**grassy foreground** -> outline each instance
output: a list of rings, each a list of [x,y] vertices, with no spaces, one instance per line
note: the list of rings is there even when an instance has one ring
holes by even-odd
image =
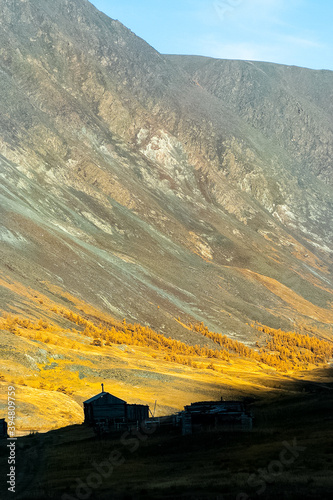
[[[17,441],[17,483],[16,498],[41,500],[47,498],[67,500],[80,499],[125,499],[217,499],[222,500],[275,499],[294,500],[319,498],[325,500],[330,498],[333,484],[333,445],[332,410],[333,406],[332,383],[326,383],[325,388],[321,385],[313,386],[311,393],[300,392],[286,397],[267,395],[253,404],[254,428],[251,433],[230,433],[218,432],[194,434],[190,436],[181,436],[178,430],[149,429],[143,428],[126,433],[97,438],[90,427],[77,425],[67,427],[46,433],[22,437]],[[1,446],[1,471],[6,467],[7,450]],[[5,491],[3,473],[0,485],[1,491]]]

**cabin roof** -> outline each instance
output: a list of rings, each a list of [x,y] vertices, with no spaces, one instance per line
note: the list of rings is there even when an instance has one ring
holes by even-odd
[[[194,414],[195,413],[201,414],[206,413],[229,413],[229,414],[234,412],[239,413],[245,413],[245,408],[243,403],[239,401],[204,401],[202,402],[197,402],[190,405],[184,407],[185,412]]]
[[[112,403],[115,404],[123,404],[127,403],[123,400],[114,396],[109,393],[104,391],[96,395],[85,401],[84,402],[83,404],[88,404],[93,402],[101,398],[106,396],[110,396],[112,399]]]

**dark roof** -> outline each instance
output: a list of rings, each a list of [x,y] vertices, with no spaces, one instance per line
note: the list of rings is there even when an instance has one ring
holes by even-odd
[[[190,405],[184,407],[185,411],[189,413],[221,413],[244,412],[245,408],[243,403],[239,401],[204,401],[202,402],[197,402]]]
[[[98,394],[83,402],[83,404],[88,404],[101,398],[107,396],[111,396],[112,400],[113,400],[112,403],[117,404],[123,404],[127,403],[123,400],[114,396],[109,393],[104,391]]]

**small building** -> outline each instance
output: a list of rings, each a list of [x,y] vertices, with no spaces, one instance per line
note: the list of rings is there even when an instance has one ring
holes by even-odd
[[[117,424],[128,423],[138,423],[149,418],[149,405],[129,404],[125,401],[109,393],[104,391],[104,387],[102,383],[102,392],[83,402],[84,408],[85,423],[92,425],[105,423],[108,427],[112,426],[116,427]]]
[[[182,435],[202,430],[215,430],[238,431],[250,431],[252,428],[252,417],[245,404],[240,401],[223,401],[221,398],[221,401],[211,401],[197,402],[184,407],[184,410],[181,414]]]
[[[3,417],[1,420],[0,418],[0,438],[6,438],[8,437],[7,430],[7,423]]]

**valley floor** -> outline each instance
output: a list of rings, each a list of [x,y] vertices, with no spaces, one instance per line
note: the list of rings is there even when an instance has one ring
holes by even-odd
[[[203,432],[183,437],[178,429],[134,430],[129,433],[96,437],[92,428],[84,425],[74,425],[46,433],[22,437],[17,440],[17,486],[15,498],[19,500],[37,500],[48,499],[76,500],[175,499],[257,500],[265,499],[276,500],[320,499],[325,500],[331,498],[333,483],[333,403],[332,382],[323,387],[319,385],[312,387],[312,393],[295,393],[282,397],[268,395],[252,405],[255,426],[251,432]],[[5,471],[7,452],[3,442],[1,446],[1,470]],[[1,491],[6,491],[4,472],[1,473]]]

